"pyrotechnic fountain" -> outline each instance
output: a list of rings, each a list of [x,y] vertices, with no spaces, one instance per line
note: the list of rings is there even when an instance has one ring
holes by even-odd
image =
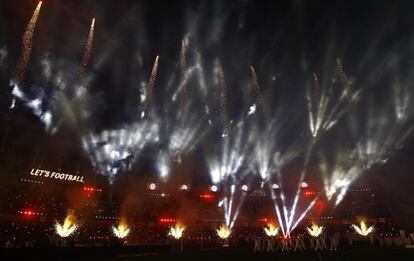
[[[364,171],[386,162],[403,144],[414,128],[412,121],[414,111],[410,107],[413,95],[409,85],[411,78],[405,81],[393,80],[391,102],[385,106],[368,104],[367,114],[362,110],[350,115],[350,132],[352,137],[338,137],[350,144],[344,146],[335,141],[335,159],[326,159],[325,154],[331,153],[327,149],[318,147],[327,132],[333,132],[336,125],[360,99],[360,90],[354,90],[353,82],[344,71],[341,60],[336,59],[336,77],[328,77],[330,70],[325,68],[321,78],[315,73],[305,91],[306,103],[300,102],[302,111],[307,111],[309,134],[304,142],[300,136],[289,135],[288,140],[294,140],[290,146],[282,146],[282,129],[287,129],[284,123],[287,117],[282,111],[283,104],[277,104],[275,110],[268,108],[272,104],[266,103],[255,68],[251,65],[248,77],[240,77],[224,70],[230,64],[214,56],[212,60],[204,61],[205,49],[214,54],[219,34],[209,35],[205,47],[194,31],[196,25],[191,26],[180,46],[179,59],[175,58],[177,72],[170,74],[163,92],[167,99],[153,107],[155,82],[165,83],[164,78],[158,71],[159,67],[169,63],[167,54],[161,63],[159,56],[155,57],[149,79],[141,82],[140,104],[125,109],[134,113],[127,123],[118,121],[108,129],[97,125],[91,120],[84,124],[79,124],[92,118],[95,110],[100,111],[87,97],[96,90],[90,89],[83,77],[77,83],[65,75],[73,72],[66,62],[52,62],[48,56],[42,61],[44,82],[37,83],[29,89],[23,87],[23,82],[28,66],[32,49],[34,34],[42,3],[39,2],[23,36],[23,43],[11,94],[43,122],[47,131],[54,132],[58,125],[69,120],[78,132],[84,149],[96,170],[113,181],[119,172],[128,171],[149,144],[156,143],[156,166],[162,179],[166,180],[174,162],[179,163],[201,143],[206,149],[206,162],[215,191],[219,190],[221,197],[218,205],[223,208],[224,224],[218,231],[220,238],[227,238],[234,226],[245,197],[248,193],[250,184],[241,185],[248,175],[257,176],[262,185],[267,184],[273,201],[279,228],[269,226],[265,231],[269,236],[280,231],[287,238],[311,210],[319,196],[314,198],[303,207],[300,201],[309,163],[315,151],[322,150],[319,165],[322,175],[323,193],[337,205],[342,201],[350,186]],[[292,196],[287,194],[289,190],[284,183],[283,167],[303,155],[303,168]],[[81,71],[89,64],[94,40],[95,17],[91,22],[81,61]],[[241,82],[252,87],[255,98],[253,105],[250,96],[240,97],[236,87]],[[121,222],[114,232],[120,235],[130,229]],[[60,227],[63,234],[76,229],[76,225],[66,225]],[[309,232],[320,234],[322,229],[313,225]],[[94,67],[89,77],[94,79],[100,68]],[[142,63],[142,53],[152,53],[144,47],[139,54]],[[117,85],[124,87],[124,81],[115,81]],[[361,224],[360,232],[370,230]],[[233,102],[238,111],[234,113],[231,109]],[[218,57],[233,58],[217,52]],[[170,230],[175,239],[178,231]],[[213,134],[204,139],[209,129]],[[215,97],[215,101],[209,99],[210,92]],[[263,68],[259,60],[256,68]],[[245,74],[250,68],[244,64]],[[131,85],[137,86],[135,77]],[[65,70],[57,70],[59,64]],[[229,79],[241,78],[240,82]],[[219,23],[213,27],[219,29]]]
[[[307,227],[306,229],[310,236],[317,238],[318,237],[322,234],[324,227],[322,226],[320,226],[315,223],[313,223],[311,227]]]
[[[365,237],[374,232],[374,226],[367,227],[366,223],[362,220],[359,226],[354,224],[352,224],[352,227],[355,231],[357,233],[361,236]]]
[[[279,232],[279,228],[276,224],[272,223],[268,223],[264,228],[265,234],[270,237],[272,237],[277,236]]]
[[[117,227],[113,226],[112,227],[113,234],[118,238],[122,239],[126,237],[127,237],[130,232],[130,228],[129,228],[125,218],[121,218],[119,223]]]
[[[219,228],[218,230],[217,228],[217,235],[222,239],[227,239],[229,238],[231,234],[231,230],[226,224],[222,224]]]
[[[78,226],[76,223],[76,218],[73,213],[74,212],[69,211],[69,212],[65,219],[63,224],[59,224],[57,221],[55,225],[55,230],[58,235],[63,238],[69,237],[71,235],[75,232],[78,227]]]
[[[175,243],[179,243],[179,251],[182,252],[183,252],[183,234],[185,230],[185,226],[179,223],[174,224],[176,225],[170,227],[168,235],[175,239]]]
[[[169,235],[176,239],[181,239],[185,230],[185,226],[179,223],[178,223],[171,227],[170,226]]]

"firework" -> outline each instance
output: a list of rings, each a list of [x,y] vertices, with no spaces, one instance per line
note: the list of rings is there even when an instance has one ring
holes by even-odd
[[[147,97],[146,95],[145,104],[145,111],[148,111],[149,109],[150,103],[152,99],[152,94],[156,79],[158,70],[159,60],[159,56],[156,56],[152,69],[150,77],[147,84],[146,91]],[[146,112],[142,112],[144,113],[140,116],[144,116]]]
[[[221,114],[223,123],[225,127],[224,126],[224,130],[222,136],[223,137],[227,136],[227,119],[226,100],[226,93],[227,91],[226,86],[224,73],[223,69],[221,65],[218,65],[218,75],[220,91],[220,98]]]
[[[159,63],[159,56],[156,56],[153,67],[152,68],[151,75],[149,80],[147,86],[148,93],[152,93],[153,87],[154,89],[155,82],[157,75]]]
[[[184,226],[181,224],[178,223],[176,224],[170,228],[169,235],[176,239],[180,239],[182,237],[183,233],[185,230],[185,226]]]
[[[68,237],[74,233],[78,227],[78,226],[76,223],[76,218],[71,210],[69,212],[65,219],[63,224],[62,225],[57,222],[56,222],[55,226],[55,230],[58,235],[63,238]]]
[[[243,190],[236,192],[236,185],[240,179],[246,175],[246,172],[241,171],[241,168],[246,158],[252,139],[252,135],[245,136],[244,129],[244,123],[240,122],[234,130],[227,136],[222,138],[219,150],[214,152],[213,156],[207,160],[210,175],[213,183],[215,184],[222,183],[224,188],[222,189],[224,196],[219,205],[224,211],[224,217],[227,226],[231,229],[234,225],[236,221],[247,192]],[[236,197],[238,192],[240,197]],[[218,158],[217,155],[221,155]]]
[[[231,234],[231,230],[227,225],[223,224],[218,228],[220,229],[217,229],[217,234],[221,239],[225,239],[229,238],[229,237]]]
[[[130,231],[130,228],[129,228],[125,218],[121,218],[119,223],[117,227],[113,226],[112,228],[113,234],[117,237],[121,239],[127,237]]]
[[[279,229],[277,225],[273,223],[268,223],[266,227],[264,227],[265,234],[270,237],[273,237],[278,235],[279,231]]]
[[[187,70],[186,57],[186,44],[184,38],[181,42],[180,60],[180,66],[181,72],[180,70],[181,76],[181,80],[182,82],[185,78],[186,70]]]
[[[316,238],[320,236],[322,233],[324,228],[323,226],[319,226],[315,223],[313,223],[311,227],[307,227],[307,231],[311,236]]]
[[[340,80],[341,88],[333,88],[333,86],[320,85],[319,79],[316,74],[313,74],[313,94],[309,87],[306,94],[308,109],[309,124],[312,137],[312,142],[308,145],[303,169],[300,175],[298,186],[290,211],[288,212],[284,204],[284,213],[289,212],[291,213],[285,217],[286,221],[286,230],[287,236],[291,232],[304,217],[307,212],[312,208],[316,201],[316,198],[310,203],[304,212],[300,215],[298,219],[295,219],[296,210],[300,195],[301,185],[305,177],[308,164],[314,145],[320,136],[322,134],[332,128],[337,123],[338,119],[342,117],[351,105],[357,101],[359,97],[359,91],[353,91],[351,88],[352,83],[344,73],[341,61],[337,58],[337,69],[338,77]],[[340,201],[343,196],[341,195]]]
[[[209,128],[204,128],[205,119],[206,117],[203,111],[199,110],[199,104],[193,99],[187,99],[188,94],[185,88],[190,80],[201,70],[198,65],[187,68],[185,55],[186,51],[186,43],[183,39],[180,53],[181,75],[181,80],[171,96],[169,92],[166,92],[168,95],[163,118],[165,125],[163,133],[161,148],[157,157],[156,167],[161,177],[165,182],[170,172],[170,168],[173,167],[173,162],[180,164],[183,156],[190,152],[204,136],[207,132]]]
[[[338,88],[333,88],[333,86],[320,85],[318,76],[314,73],[313,76],[313,95],[308,87],[307,91],[306,95],[308,110],[308,114],[310,130],[314,139],[317,139],[322,133],[327,131],[333,127],[337,122],[339,118],[343,116],[350,106],[354,103],[358,101],[360,92],[352,90],[352,83],[348,78],[343,69],[342,63],[340,59],[337,59],[337,69],[338,77],[342,86],[339,90],[339,92],[333,92]]]
[[[19,84],[23,81],[27,68],[31,53],[32,49],[34,32],[39,15],[42,3],[42,1],[40,1],[37,6],[28,24],[23,36],[22,49],[21,55],[18,62],[17,69],[16,78],[17,84]]]
[[[85,48],[84,53],[82,59],[82,65],[86,67],[88,64],[90,59],[93,42],[94,32],[95,22],[95,18],[93,18],[91,24],[89,32],[88,37]]]
[[[360,226],[353,224],[352,225],[355,231],[356,232],[360,235],[364,237],[368,236],[370,233],[374,232],[374,226],[367,227],[366,223],[362,220],[360,223]]]
[[[257,100],[260,105],[262,112],[264,112],[265,111],[263,98],[261,92],[256,72],[253,66],[250,66],[251,75],[252,79],[252,83],[251,85],[255,93],[256,97]]]

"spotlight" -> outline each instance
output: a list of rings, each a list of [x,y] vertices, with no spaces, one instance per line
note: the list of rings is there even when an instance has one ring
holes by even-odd
[[[151,190],[155,190],[157,187],[155,183],[151,183],[148,185],[148,189]]]
[[[275,183],[273,184],[272,185],[272,189],[279,189],[279,185]]]
[[[302,182],[301,185],[302,188],[307,188],[309,186],[306,182]]]
[[[219,191],[218,190],[218,187],[216,185],[212,185],[211,187],[210,185],[210,191],[215,192]]]
[[[183,183],[180,187],[180,190],[188,190],[188,185],[184,184]]]
[[[246,185],[244,185],[240,188],[244,191],[247,192],[248,190],[248,186]]]

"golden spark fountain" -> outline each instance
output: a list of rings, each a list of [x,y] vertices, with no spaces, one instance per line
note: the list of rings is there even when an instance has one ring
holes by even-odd
[[[279,229],[277,225],[273,223],[268,223],[264,228],[264,230],[267,236],[272,237],[277,236],[279,232]]]
[[[78,227],[78,226],[76,223],[76,218],[72,211],[69,211],[69,212],[65,219],[63,224],[58,224],[60,223],[56,222],[55,227],[56,232],[60,237],[65,238],[71,235],[75,232]]]
[[[129,235],[129,231],[130,233],[130,228],[129,228],[125,218],[121,218],[119,223],[117,227],[113,226],[112,229],[112,230],[114,234],[117,238],[122,239]]]
[[[231,230],[227,225],[223,224],[218,230],[217,228],[217,234],[220,238],[225,239],[227,239],[231,234]]]
[[[374,231],[374,226],[367,227],[366,223],[362,220],[360,223],[360,226],[358,226],[354,224],[352,224],[352,226],[357,233],[362,236],[365,237],[367,236]]]
[[[171,227],[169,233],[169,235],[176,239],[180,239],[182,237],[183,233],[185,230],[185,226],[178,223],[176,224],[174,225],[176,226]]]
[[[313,223],[311,227],[307,227],[307,231],[311,236],[316,238],[320,236],[322,234],[324,226],[320,226],[315,223]]]

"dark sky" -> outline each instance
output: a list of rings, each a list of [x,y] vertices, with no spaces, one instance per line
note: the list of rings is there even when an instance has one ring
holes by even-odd
[[[24,86],[28,93],[35,90],[33,86],[49,86],[41,74],[41,60],[46,54],[72,77],[76,76],[88,32],[91,17],[97,17],[92,56],[86,73],[92,77],[88,88],[94,104],[88,126],[93,131],[121,127],[136,120],[141,107],[137,103],[139,82],[148,80],[155,56],[160,54],[160,66],[154,92],[154,106],[158,112],[168,109],[166,103],[170,94],[167,87],[170,81],[179,77],[179,53],[181,40],[188,36],[188,64],[194,64],[197,50],[202,56],[208,84],[213,85],[213,65],[218,58],[225,72],[227,91],[227,107],[229,118],[236,119],[247,109],[254,96],[248,86],[250,81],[249,66],[253,65],[257,72],[262,90],[271,112],[281,112],[287,128],[282,139],[290,141],[306,131],[307,123],[304,87],[310,83],[313,71],[324,80],[333,76],[336,56],[343,60],[344,69],[353,80],[356,89],[363,89],[363,100],[351,113],[362,113],[369,100],[373,100],[377,109],[391,106],[390,87],[397,78],[406,83],[411,83],[413,30],[414,19],[412,12],[414,5],[412,1],[280,1],[114,1],[54,0],[44,2],[36,29],[32,54]],[[44,133],[41,123],[26,109],[19,105],[9,118],[2,116],[2,133],[8,133],[2,141],[3,166],[10,172],[23,172],[37,164],[47,168],[79,169],[89,173],[92,168],[80,147],[79,139],[81,134],[78,129],[63,126],[54,136]],[[1,68],[1,98],[2,114],[6,116],[10,93],[9,80],[13,77],[20,52],[22,34],[38,1],[2,0],[0,24],[0,48],[4,47],[9,53]],[[391,163],[376,173],[369,173],[381,189],[395,193],[397,187],[401,188],[395,198],[407,197],[411,188],[401,183],[412,184],[413,164],[408,161],[414,148],[413,138],[409,137],[405,143],[405,148],[394,155]],[[347,139],[351,136],[346,130],[347,122],[344,118],[322,144],[327,146],[338,141],[337,131],[346,133],[340,139]],[[219,113],[219,90],[211,87],[206,98],[212,104],[213,112]],[[143,156],[144,160],[137,169],[141,172],[152,172],[150,153]],[[198,146],[194,157],[203,166],[202,149]],[[389,178],[396,181],[394,186],[386,187]],[[200,95],[193,99],[201,102]]]

